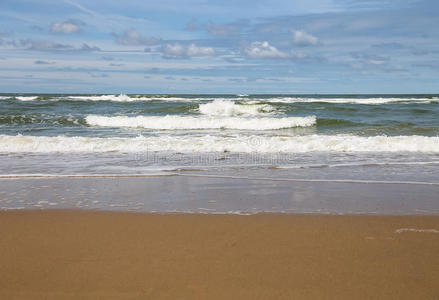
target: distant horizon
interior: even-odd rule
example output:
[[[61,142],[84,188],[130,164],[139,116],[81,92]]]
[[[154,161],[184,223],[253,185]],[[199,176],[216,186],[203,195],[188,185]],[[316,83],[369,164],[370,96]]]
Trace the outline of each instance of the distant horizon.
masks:
[[[439,96],[439,93],[375,93],[371,94],[357,93],[306,93],[308,94],[300,93],[234,93],[65,93],[43,92],[45,93],[37,92],[0,92],[0,95],[152,95],[161,95],[165,96],[170,95],[193,96],[195,95],[210,96],[238,96],[242,95],[251,96],[314,96]]]

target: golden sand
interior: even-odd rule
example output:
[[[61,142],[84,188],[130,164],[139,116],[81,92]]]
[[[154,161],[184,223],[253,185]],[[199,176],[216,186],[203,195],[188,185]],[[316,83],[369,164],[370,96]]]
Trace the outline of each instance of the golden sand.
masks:
[[[0,213],[0,299],[439,299],[439,217],[422,217],[291,215],[265,214],[249,216],[227,215],[169,215],[72,211],[15,211]]]

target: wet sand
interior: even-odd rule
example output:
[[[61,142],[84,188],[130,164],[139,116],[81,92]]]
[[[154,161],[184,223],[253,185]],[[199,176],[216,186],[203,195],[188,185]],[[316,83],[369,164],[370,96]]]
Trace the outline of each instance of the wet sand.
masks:
[[[439,215],[439,184],[430,185],[401,183],[387,183],[383,184],[373,183],[334,182],[292,181],[287,178],[269,179],[209,177],[203,176],[184,175],[184,176],[109,177],[33,178],[0,179],[0,210],[19,209],[84,209],[88,210],[152,212],[167,213],[183,212],[200,213],[246,213],[269,212],[273,213],[358,214],[399,215]]]
[[[0,299],[439,299],[439,216],[347,216],[325,215],[263,214],[248,216],[228,215],[172,214],[145,214],[113,212],[73,211],[18,211],[0,212]]]

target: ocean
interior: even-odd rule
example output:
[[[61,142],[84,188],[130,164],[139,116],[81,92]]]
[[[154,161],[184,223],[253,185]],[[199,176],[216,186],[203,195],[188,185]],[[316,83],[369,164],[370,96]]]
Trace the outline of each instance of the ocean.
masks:
[[[197,184],[208,178],[223,179],[215,187],[204,192],[215,194],[219,188],[224,195],[224,179],[255,180],[260,182],[252,185],[253,192],[242,186],[249,200],[283,190],[290,194],[291,185],[303,183],[344,183],[385,185],[394,184],[417,187],[415,198],[421,186],[429,186],[428,200],[439,198],[439,95],[130,95],[0,94],[0,178],[121,177],[160,176],[192,176],[197,187],[192,190],[186,187],[186,199],[192,199],[194,193],[201,195],[200,189],[210,189],[208,181],[203,187]],[[306,187],[302,197],[316,199],[316,193],[325,194],[325,190]],[[409,189],[401,196],[388,188],[387,197],[409,197],[416,189]],[[3,208],[13,207],[17,202],[3,200]],[[11,185],[9,195],[16,193],[17,186]],[[183,191],[188,184],[183,182],[176,190]],[[50,202],[44,201],[36,206],[45,208]],[[336,196],[344,192],[339,189],[331,193]],[[300,191],[294,190],[296,199]],[[268,183],[283,181],[278,185]],[[283,199],[290,199],[288,193]]]
[[[204,167],[227,167],[233,165],[267,166],[285,168],[348,166],[367,164],[377,165],[398,164],[427,167],[436,164],[439,157],[439,95],[212,95],[55,95],[36,94],[30,95],[0,94],[0,131],[1,175],[36,174],[107,174],[112,173],[137,174],[171,168]]]

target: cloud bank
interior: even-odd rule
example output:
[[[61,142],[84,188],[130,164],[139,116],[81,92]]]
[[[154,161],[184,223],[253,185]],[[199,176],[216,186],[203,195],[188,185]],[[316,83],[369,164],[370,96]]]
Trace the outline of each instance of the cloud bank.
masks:
[[[213,48],[209,47],[199,47],[194,44],[191,44],[187,46],[181,44],[178,43],[174,44],[164,44],[161,51],[164,58],[182,58],[201,57],[205,57],[214,56],[215,52]]]

